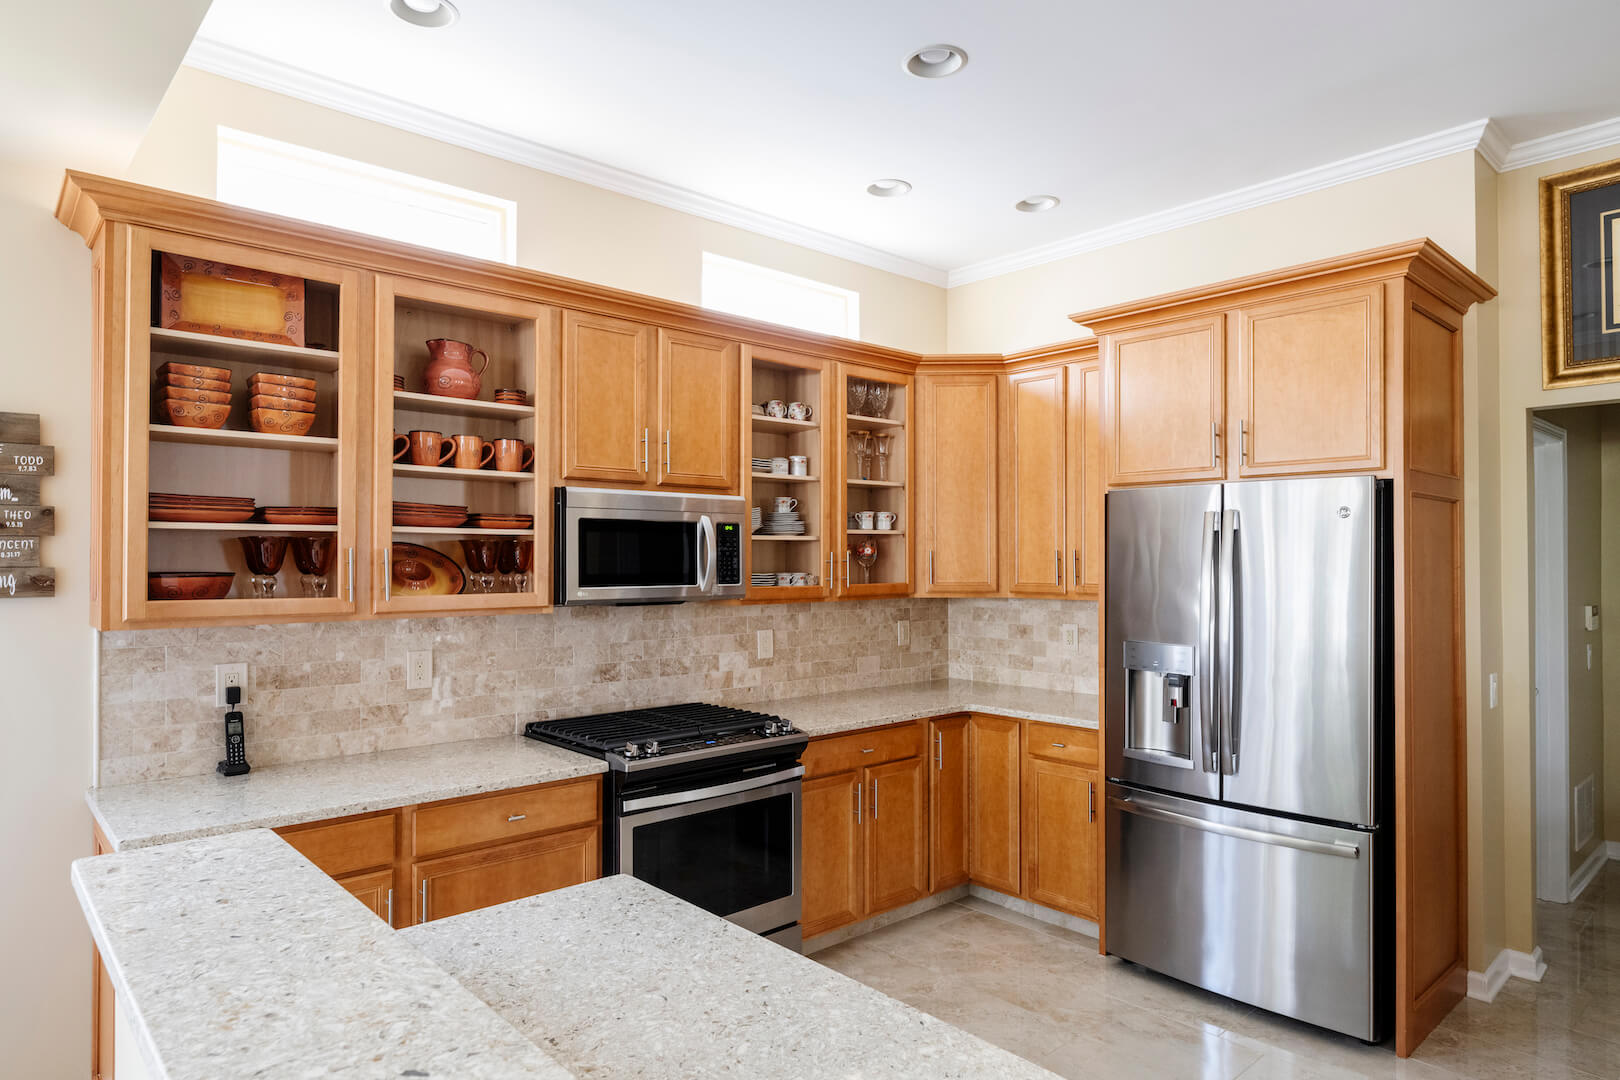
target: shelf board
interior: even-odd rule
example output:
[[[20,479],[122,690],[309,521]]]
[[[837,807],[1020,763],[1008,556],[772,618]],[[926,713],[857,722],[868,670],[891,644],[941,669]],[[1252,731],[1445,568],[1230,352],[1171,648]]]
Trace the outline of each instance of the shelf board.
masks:
[[[155,424],[149,424],[149,439],[154,442],[160,442],[312,452],[335,453],[339,448],[339,440],[331,437],[297,436],[225,429],[211,429]]]
[[[905,529],[870,529],[848,528],[845,532],[850,535],[898,536],[905,535]]]
[[[516,405],[480,400],[455,398],[400,390],[394,390],[393,397],[396,410],[514,420],[531,419],[537,414],[535,405]]]
[[[752,413],[753,429],[757,431],[762,431],[784,433],[792,433],[819,429],[819,423],[813,420],[796,420],[789,418],[776,418]]]
[[[341,354],[335,350],[310,348],[155,327],[150,329],[150,348],[153,353],[191,357],[206,360],[248,363],[260,363],[272,366],[331,372],[339,370]]]
[[[338,525],[300,525],[272,524],[261,522],[219,523],[166,522],[148,521],[148,528],[155,530],[196,531],[249,535],[278,533],[299,534],[324,533],[337,533]]]
[[[766,541],[779,542],[809,542],[818,541],[821,537],[814,535],[776,535],[752,534],[751,539],[762,542]]]
[[[859,430],[863,428],[878,427],[904,427],[905,421],[897,419],[850,414],[846,414],[847,426],[849,430]]]
[[[899,488],[904,486],[904,481],[849,479],[846,482],[849,487],[879,488]]]
[[[455,527],[448,528],[436,527],[411,527],[394,525],[392,531],[395,536],[412,535],[445,537],[449,538],[491,536],[535,537],[535,529],[498,529]]]
[[[810,483],[819,481],[821,477],[812,475],[799,475],[753,472],[750,477],[757,481],[762,481],[788,483]]]
[[[448,467],[424,466],[396,463],[393,467],[393,476],[468,481],[517,483],[534,480],[533,472],[516,472],[493,470],[477,470]]]

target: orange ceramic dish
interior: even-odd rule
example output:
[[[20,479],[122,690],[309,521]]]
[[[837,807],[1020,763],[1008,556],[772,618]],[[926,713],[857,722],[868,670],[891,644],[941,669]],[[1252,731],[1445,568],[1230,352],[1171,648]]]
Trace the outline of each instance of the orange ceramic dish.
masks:
[[[221,599],[229,593],[235,576],[230,572],[205,572],[171,571],[167,572],[153,572],[148,574],[148,598],[152,600],[208,600]]]
[[[461,592],[465,583],[465,576],[460,566],[447,556],[431,548],[403,542],[394,542],[391,549],[390,594],[395,597],[410,595],[431,596],[455,595]]]
[[[158,376],[179,376],[229,382],[232,374],[229,369],[203,365],[190,364],[170,361],[163,364],[158,368]]]
[[[229,392],[231,388],[230,380],[223,380],[174,374],[168,374],[159,377],[158,382],[159,387],[168,387],[186,389],[194,389],[218,392]]]
[[[231,406],[227,403],[222,404],[173,400],[163,400],[158,403],[159,412],[169,424],[180,427],[215,429],[223,427],[229,416]]]
[[[255,408],[250,411],[250,421],[254,430],[261,433],[300,436],[307,434],[313,425],[316,415],[312,412],[300,412],[276,409]]]
[[[159,387],[157,395],[159,401],[171,400],[228,405],[231,399],[229,391],[218,391],[206,389],[184,389],[172,386]]]
[[[273,383],[256,379],[250,382],[250,392],[255,395],[290,399],[306,402],[316,402],[316,394],[315,390],[283,384]]]
[[[250,384],[265,383],[288,386],[314,391],[316,387],[315,379],[263,372],[259,372],[250,377]]]
[[[275,410],[313,414],[316,410],[315,403],[256,394],[250,398],[250,407],[254,410]]]

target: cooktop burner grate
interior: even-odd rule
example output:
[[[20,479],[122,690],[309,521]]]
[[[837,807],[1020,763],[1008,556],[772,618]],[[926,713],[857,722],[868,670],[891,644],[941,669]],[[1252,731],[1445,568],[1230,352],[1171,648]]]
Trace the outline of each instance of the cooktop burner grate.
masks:
[[[617,751],[629,742],[640,743],[655,739],[667,747],[689,742],[724,739],[725,743],[744,740],[724,738],[754,731],[779,719],[767,714],[700,703],[613,712],[559,720],[534,722],[526,726],[526,734],[564,745],[606,753]]]

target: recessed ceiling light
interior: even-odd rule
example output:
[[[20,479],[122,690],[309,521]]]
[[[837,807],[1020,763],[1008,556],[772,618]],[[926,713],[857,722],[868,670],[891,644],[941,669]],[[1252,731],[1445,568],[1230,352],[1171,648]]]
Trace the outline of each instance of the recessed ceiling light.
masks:
[[[1015,209],[1021,212],[1030,213],[1038,213],[1050,210],[1058,206],[1061,201],[1058,197],[1051,195],[1035,195],[1015,203]]]
[[[912,75],[923,78],[941,78],[954,74],[966,64],[968,58],[965,50],[953,45],[937,44],[926,46],[910,55],[904,63],[905,69]]]
[[[390,9],[394,15],[402,20],[415,26],[427,28],[439,28],[446,27],[456,22],[459,17],[459,10],[448,0],[390,0]]]
[[[877,197],[888,198],[903,196],[909,193],[912,189],[912,185],[906,181],[894,178],[887,178],[878,180],[868,185],[866,189],[869,194]]]

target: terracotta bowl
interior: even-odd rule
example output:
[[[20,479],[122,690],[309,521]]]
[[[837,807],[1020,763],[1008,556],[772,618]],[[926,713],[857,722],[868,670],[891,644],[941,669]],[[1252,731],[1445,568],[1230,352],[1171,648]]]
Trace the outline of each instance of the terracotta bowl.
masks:
[[[229,402],[223,404],[174,400],[163,400],[158,403],[159,411],[172,426],[217,429],[223,427],[230,413]]]
[[[159,378],[159,386],[184,389],[189,389],[228,393],[230,389],[230,382],[227,378],[223,380],[171,374]]]
[[[275,409],[255,408],[250,411],[250,421],[254,430],[258,432],[299,436],[307,434],[313,425],[315,413]]]
[[[316,410],[316,405],[312,402],[256,394],[250,398],[250,407],[254,410],[264,410],[306,413],[313,414]]]
[[[264,383],[296,387],[312,391],[316,389],[316,383],[314,379],[262,372],[252,375],[249,383]]]
[[[175,375],[214,380],[229,381],[231,377],[231,370],[212,366],[189,364],[171,361],[163,364],[158,370],[160,375]]]
[[[157,393],[157,400],[162,401],[169,400],[229,405],[231,394],[227,391],[218,391],[202,389],[183,389],[171,386],[160,387]]]
[[[148,599],[153,600],[211,600],[224,598],[230,591],[235,575],[230,572],[176,572],[154,572],[148,574]]]
[[[316,402],[316,391],[288,385],[255,380],[250,383],[250,392],[254,395],[287,399],[308,402]]]

